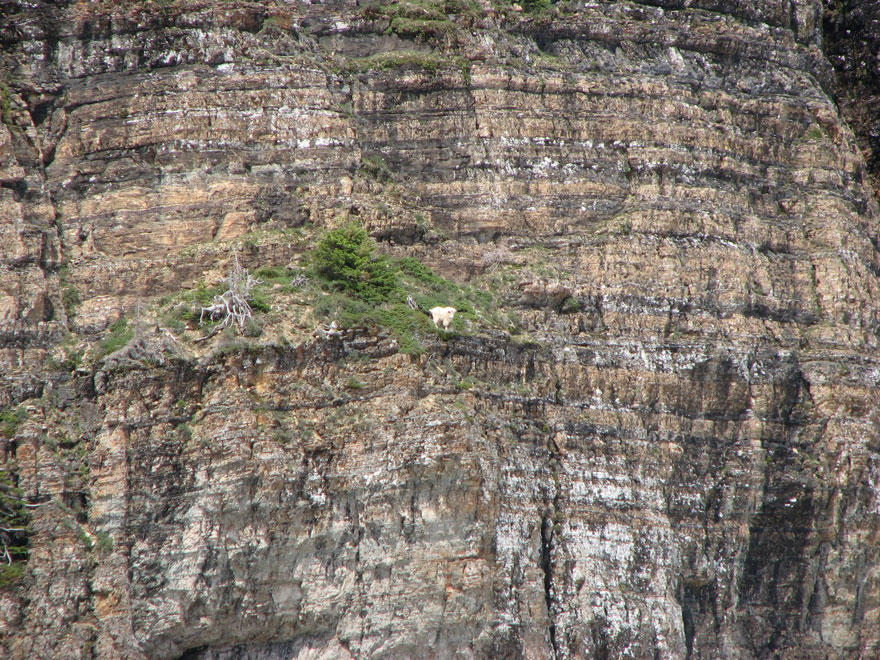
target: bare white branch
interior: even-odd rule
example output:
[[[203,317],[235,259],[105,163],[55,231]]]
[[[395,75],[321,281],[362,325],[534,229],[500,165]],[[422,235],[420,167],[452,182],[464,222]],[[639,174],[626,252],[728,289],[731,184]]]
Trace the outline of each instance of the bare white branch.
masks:
[[[247,269],[241,266],[237,254],[234,254],[234,265],[227,278],[227,290],[223,293],[214,297],[212,304],[206,307],[201,307],[199,322],[201,326],[206,322],[220,322],[208,336],[212,336],[221,329],[234,324],[238,326],[239,330],[243,331],[246,323],[253,315],[249,302],[252,288],[261,283],[259,279],[252,276]]]

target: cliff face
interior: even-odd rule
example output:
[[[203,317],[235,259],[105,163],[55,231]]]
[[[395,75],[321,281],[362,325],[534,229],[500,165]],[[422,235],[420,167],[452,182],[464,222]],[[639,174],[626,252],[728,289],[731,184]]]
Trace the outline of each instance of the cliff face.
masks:
[[[858,144],[867,162],[868,171],[873,175],[875,192],[879,187],[876,179],[880,171],[880,115],[877,110],[877,92],[880,75],[878,60],[880,52],[880,7],[875,3],[848,1],[831,4],[824,16],[824,29],[826,36],[826,54],[837,72],[834,91],[842,116],[855,132]]]
[[[688,657],[866,658],[880,656],[880,407],[878,210],[862,153],[871,146],[868,120],[846,125],[830,95],[837,93],[848,119],[857,107],[825,55],[852,51],[823,37],[822,2],[578,2],[531,14],[466,4],[221,3],[185,2],[6,3],[0,13],[4,69],[1,136],[0,402],[9,412],[1,459],[31,504],[25,575],[0,590],[0,655],[13,658]],[[312,335],[326,316],[293,287],[272,289],[261,338],[199,342],[196,324],[170,331],[164,315],[180,293],[223,278],[234,249],[247,267],[299,268],[318,235],[350,218],[363,223],[389,257],[415,257],[455,284],[491,295],[504,323],[477,314],[451,335],[423,333],[421,351],[404,352],[395,334],[370,324]],[[137,326],[132,350],[111,353],[108,326],[122,316]],[[825,13],[825,32],[845,19]]]

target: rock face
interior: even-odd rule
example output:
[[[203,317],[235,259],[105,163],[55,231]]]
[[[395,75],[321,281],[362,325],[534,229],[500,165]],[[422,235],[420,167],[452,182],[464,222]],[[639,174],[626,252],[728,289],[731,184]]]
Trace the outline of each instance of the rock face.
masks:
[[[22,579],[0,589],[0,656],[14,658],[644,658],[867,658],[880,656],[880,294],[877,207],[863,150],[872,144],[868,120],[845,123],[830,95],[847,87],[832,67],[849,46],[822,36],[841,21],[817,0],[565,3],[537,14],[446,1],[435,16],[421,5],[259,2],[185,2],[7,2],[0,11],[4,65],[0,135],[0,404],[27,412],[21,424],[7,425],[1,459],[31,504],[28,559]],[[312,337],[303,311],[294,339],[171,348],[159,330],[138,330],[151,358],[73,359],[74,346],[93,352],[110,323],[123,315],[150,326],[160,298],[221,277],[233,246],[250,267],[296,263],[321,231],[345,218],[358,218],[390,255],[415,257],[450,279],[492,292],[519,321],[514,335],[473,324],[466,332],[423,338],[424,353],[410,356],[383,330],[353,327]],[[847,2],[848,11],[871,11],[869,2]]]
[[[824,15],[824,28],[826,36],[826,55],[836,70],[835,95],[842,117],[853,128],[873,179],[875,191],[879,188],[877,178],[880,171],[880,115],[877,110],[877,92],[880,73],[878,58],[880,54],[880,7],[876,3],[851,1],[831,3]]]

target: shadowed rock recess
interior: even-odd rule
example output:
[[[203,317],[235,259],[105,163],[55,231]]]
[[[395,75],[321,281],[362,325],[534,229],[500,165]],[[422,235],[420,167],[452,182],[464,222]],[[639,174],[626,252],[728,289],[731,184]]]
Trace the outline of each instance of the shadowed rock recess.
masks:
[[[848,28],[877,13],[872,2],[697,0],[490,3],[459,0],[266,2],[5,0],[0,8],[0,475],[16,485],[28,521],[14,567],[0,572],[0,657],[243,660],[367,658],[880,658],[880,267],[874,119],[875,78],[852,64],[871,44]],[[406,338],[391,325],[339,316],[309,266],[311,250],[328,229],[353,221],[365,228],[388,263],[421,262],[434,282],[481,302],[457,315],[451,332],[436,331],[425,318]],[[197,312],[229,270],[234,255],[263,282],[252,325],[202,341]]]

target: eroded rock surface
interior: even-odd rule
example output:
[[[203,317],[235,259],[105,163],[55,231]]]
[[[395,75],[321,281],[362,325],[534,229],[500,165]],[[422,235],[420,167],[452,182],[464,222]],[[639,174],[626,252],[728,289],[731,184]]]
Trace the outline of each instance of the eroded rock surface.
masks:
[[[432,23],[391,23],[387,14],[349,2],[224,4],[190,1],[163,3],[9,2],[0,11],[5,76],[0,134],[0,369],[0,403],[28,412],[4,441],[5,464],[32,503],[29,562],[23,579],[0,592],[0,654],[12,658],[646,658],[866,658],[880,656],[880,408],[878,211],[863,153],[866,131],[851,132],[831,96],[842,89],[819,0],[572,3],[538,15],[487,6]],[[348,328],[335,335],[175,348],[144,310],[162,297],[221,277],[233,246],[248,266],[288,264],[301,258],[316,234],[344,218],[358,218],[390,255],[416,257],[447,277],[492,292],[520,321],[515,333],[472,325],[466,333],[424,339],[424,353],[409,356],[380,328]],[[95,343],[118,316],[138,317],[140,352],[91,362],[70,360],[72,342]]]

